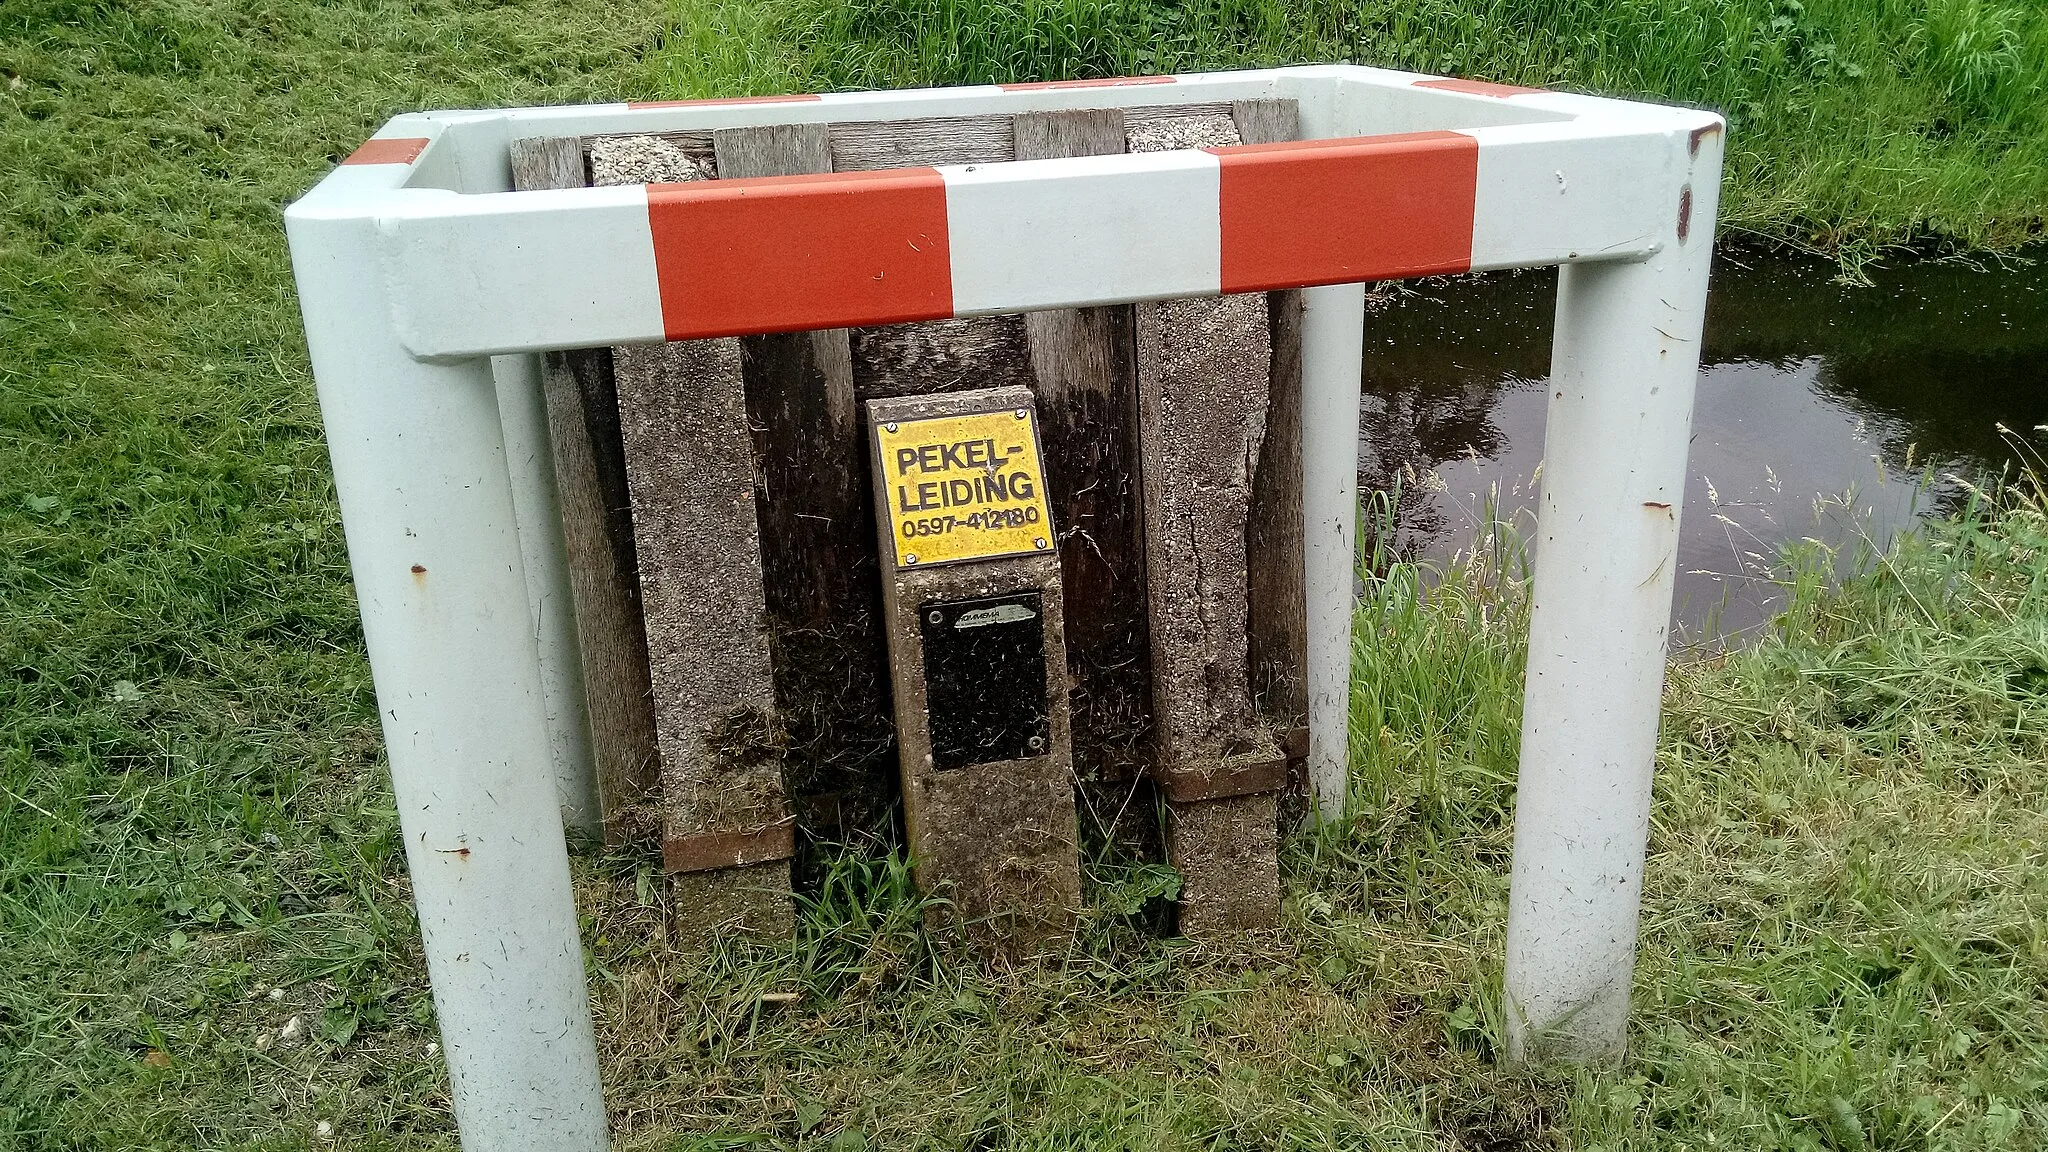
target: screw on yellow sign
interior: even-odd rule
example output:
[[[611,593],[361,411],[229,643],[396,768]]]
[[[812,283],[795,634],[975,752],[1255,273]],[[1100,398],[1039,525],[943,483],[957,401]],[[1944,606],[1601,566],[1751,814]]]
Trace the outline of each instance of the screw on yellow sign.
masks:
[[[1034,414],[1030,408],[881,423],[875,427],[878,462],[897,567],[915,567],[1051,551],[1053,536]]]

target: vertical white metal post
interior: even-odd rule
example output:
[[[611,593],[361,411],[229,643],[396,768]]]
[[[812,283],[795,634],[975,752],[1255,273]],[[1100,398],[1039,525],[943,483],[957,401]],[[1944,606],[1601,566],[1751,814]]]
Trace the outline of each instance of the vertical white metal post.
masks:
[[[1505,987],[1510,1056],[1518,1060],[1609,1061],[1623,1051],[1634,960],[1691,415],[1711,255],[1721,139],[1717,131],[1694,133],[1690,182],[1670,186],[1674,228],[1659,251],[1644,261],[1566,265],[1561,271],[1537,541],[1509,913]]]
[[[590,742],[581,660],[554,467],[539,354],[517,354],[492,358],[531,614],[540,663],[542,695],[563,823],[585,837],[602,841],[602,819]]]
[[[1343,812],[1347,790],[1352,615],[1357,515],[1358,414],[1362,369],[1364,284],[1348,284],[1304,289],[1302,441],[1303,497],[1310,747],[1308,770],[1315,819],[1333,819]]]
[[[374,220],[344,203],[334,212],[306,200],[287,212],[287,226],[408,858],[463,1145],[471,1151],[597,1152],[608,1141],[552,759],[541,707],[543,696],[497,398],[488,360],[429,365],[411,358],[392,335]]]

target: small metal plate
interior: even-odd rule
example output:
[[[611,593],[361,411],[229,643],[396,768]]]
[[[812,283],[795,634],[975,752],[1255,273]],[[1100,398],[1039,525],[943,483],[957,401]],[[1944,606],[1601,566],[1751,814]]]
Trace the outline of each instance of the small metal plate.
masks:
[[[1024,408],[876,424],[873,429],[896,567],[909,568],[1050,551],[1053,537],[1034,410]]]
[[[931,744],[935,771],[979,764],[1045,755],[1050,740],[1042,595],[1036,590],[959,601],[926,603],[919,607]]]

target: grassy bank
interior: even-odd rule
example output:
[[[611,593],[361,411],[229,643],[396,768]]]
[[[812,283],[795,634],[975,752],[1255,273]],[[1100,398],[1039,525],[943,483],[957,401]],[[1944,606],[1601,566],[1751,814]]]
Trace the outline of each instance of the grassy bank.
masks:
[[[280,210],[394,111],[416,107],[609,98],[639,88],[665,14],[659,5],[359,3],[0,1],[0,1148],[185,1148],[309,1143],[316,1115],[346,1120],[363,1148],[448,1135],[442,1072],[424,1052],[433,1035],[361,640],[280,227]],[[319,1052],[254,1048],[252,1040],[299,1015]]]
[[[1667,696],[1631,1054],[1618,1072],[1543,1079],[1500,1072],[1496,1010],[1525,605],[1511,547],[1499,542],[1424,593],[1425,572],[1400,565],[1369,581],[1357,618],[1353,729],[1357,814],[1343,827],[1291,846],[1285,935],[1246,960],[1184,950],[1149,934],[1146,873],[1097,866],[1089,930],[1062,972],[1002,978],[936,953],[916,929],[916,903],[895,861],[840,860],[806,914],[796,946],[697,961],[665,952],[652,908],[616,873],[596,949],[608,1075],[635,1104],[627,1147],[1694,1149],[1992,1149],[2048,1146],[2048,877],[2039,866],[2048,835],[2048,568],[2048,522],[2031,501],[1997,514],[1978,508],[1876,557],[1802,557],[1786,570],[1791,609],[1752,649],[1677,664]],[[1839,588],[1821,575],[1837,562],[1862,569]]]
[[[1157,8],[1145,46],[1093,7],[1023,38],[945,33],[948,9],[696,5],[243,0],[0,0],[0,1148],[319,1147],[322,1121],[352,1147],[454,1147],[367,676],[279,227],[279,208],[395,110],[891,81],[969,79],[1007,59],[1008,77],[1270,59],[1290,9]],[[995,1146],[1463,1146],[1579,1146],[2012,1147],[2043,1143],[2041,681],[2041,519],[2030,510],[1945,531],[1836,595],[1806,576],[1792,626],[1757,651],[1680,669],[1673,690],[1635,1058],[1620,1075],[1551,1083],[1503,1077],[1489,1062],[1515,693],[1513,587],[1473,575],[1425,602],[1406,571],[1375,587],[1361,622],[1361,823],[1291,857],[1293,943],[1249,967],[1174,951],[1144,932],[1156,875],[1102,867],[1086,949],[1058,979],[999,980],[929,953],[897,869],[843,860],[790,952],[724,957],[718,994],[651,943],[636,871],[588,870],[586,889],[611,894],[591,933],[612,1063],[638,1147],[670,1147],[667,1131],[762,1133],[783,1144],[892,1146],[989,1132]],[[1965,242],[2004,242],[2040,213],[2039,129],[2008,128],[2008,41],[2039,58],[2037,17],[1979,16],[2001,27],[1969,111],[1827,174],[1828,137],[1880,124],[1802,65],[1806,133],[1736,172],[1750,221],[1876,242],[1928,226]],[[1373,44],[1510,52],[1460,15],[1419,8]],[[1498,10],[1515,27],[1553,29],[1587,67],[1634,68],[1625,37],[1586,39],[1587,18]],[[1562,84],[1542,46],[1501,58],[1332,53]],[[1897,82],[1909,96],[1947,74],[1917,62]],[[1911,19],[1874,4],[1876,37],[1898,37]],[[802,989],[797,1005],[771,1009],[748,992]]]
[[[681,5],[678,31],[655,60],[665,91],[686,95],[1030,80],[1339,60],[1709,106],[1725,112],[1732,124],[1722,213],[1729,228],[1862,259],[1890,245],[1917,241],[1968,247],[2013,247],[2041,233],[2048,196],[2048,8],[1993,0],[1468,0],[1411,0],[1379,5],[1320,0],[696,0]]]

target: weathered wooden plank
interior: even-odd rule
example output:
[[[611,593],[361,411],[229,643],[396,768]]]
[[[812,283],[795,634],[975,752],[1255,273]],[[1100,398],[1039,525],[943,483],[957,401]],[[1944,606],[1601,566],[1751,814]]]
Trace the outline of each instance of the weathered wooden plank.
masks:
[[[1121,109],[1127,129],[1144,127],[1158,121],[1171,121],[1211,115],[1229,115],[1232,105],[1220,102],[1199,102],[1194,103],[1135,106]]]
[[[656,832],[659,818],[649,803],[658,784],[659,769],[635,551],[610,349],[599,348],[550,353],[544,357],[543,381],[560,502],[599,800],[607,842],[618,845]],[[520,190],[584,186],[588,179],[580,140],[573,138],[514,140],[510,151],[515,187]]]
[[[1126,115],[1119,109],[1084,109],[1078,110],[1017,114],[1011,121],[1016,159],[1025,160],[1123,153],[1125,146]]]
[[[576,137],[534,137],[513,140],[508,149],[515,191],[584,187],[589,181],[583,157],[583,141]]]
[[[926,118],[892,121],[845,121],[829,124],[834,171],[855,171],[948,164],[991,163],[1034,158],[1015,151],[1010,115]],[[1128,126],[1195,115],[1230,115],[1233,106],[1224,102],[1135,107],[1117,110]],[[618,139],[665,140],[677,156],[709,167],[713,153],[712,131],[684,130]]]
[[[716,130],[711,134],[716,178],[735,179],[766,176],[808,174],[831,171],[833,164],[828,126],[814,124],[779,124]]]
[[[876,614],[879,590],[864,449],[854,393],[851,346],[847,329],[743,337],[743,375],[760,483],[757,504],[777,701],[789,736],[784,776],[793,795],[830,798],[802,806],[805,812],[875,833],[883,830],[892,798],[893,732],[889,718],[884,645]],[[827,126],[811,124],[721,130],[711,135],[718,176],[730,178],[832,171],[833,162]]]
[[[1256,99],[1237,101],[1229,105],[1229,114],[1242,144],[1266,144],[1290,141],[1299,138],[1299,115],[1297,101],[1285,99]]]
[[[954,164],[1006,162],[1015,159],[1006,116],[976,116],[931,118],[889,122],[849,122],[834,124],[831,129],[832,158],[836,171],[850,171]]]
[[[854,379],[859,400],[907,395],[923,395],[969,388],[1024,385],[1032,383],[1025,323],[1020,315],[954,319],[858,329],[853,334]]]
[[[1059,156],[1102,154],[1084,151],[1027,153],[1014,133],[1010,115],[967,116],[885,122],[841,122],[831,125],[835,169],[845,171],[955,164],[994,163]],[[1133,108],[1082,110],[1090,114],[1113,113],[1130,126],[1194,115],[1229,115],[1231,105],[1218,103]],[[1026,113],[1019,117],[1063,114]]]
[[[1169,798],[1168,849],[1183,878],[1180,929],[1193,939],[1211,938],[1276,922],[1278,881],[1272,794],[1216,798],[1216,785],[1238,777],[1260,782],[1272,774],[1256,768],[1281,759],[1280,749],[1253,710],[1248,672],[1249,584],[1246,544],[1253,485],[1265,432],[1272,353],[1267,299],[1255,294],[1141,304],[1136,308],[1139,415],[1151,623],[1156,752],[1152,768]],[[1132,127],[1127,138],[1133,152],[1234,145],[1242,140],[1230,115],[1201,115]]]
[[[659,762],[635,547],[610,349],[586,349],[545,355],[548,408],[556,446],[557,477],[564,491],[565,536],[570,538],[571,586],[576,605],[586,691],[607,841],[618,845],[653,834],[659,821],[650,805],[659,784]],[[576,507],[572,514],[568,494],[571,480],[576,485]]]
[[[1253,702],[1257,714],[1274,732],[1286,735],[1290,780],[1283,807],[1298,809],[1305,796],[1305,744],[1308,707],[1306,676],[1306,617],[1301,470],[1302,361],[1301,346],[1302,297],[1298,291],[1268,293],[1268,319],[1272,357],[1266,430],[1255,469],[1247,527],[1249,602],[1248,658]],[[1299,138],[1298,109],[1294,100],[1241,101],[1233,106],[1233,120],[1244,144],[1275,143]]]
[[[787,935],[792,926],[788,859],[760,860],[760,846],[780,839],[768,830],[791,821],[782,774],[783,728],[775,706],[755,502],[755,465],[742,376],[740,340],[732,338],[617,347],[613,353],[660,753],[665,857],[688,869],[670,874],[671,915],[684,938],[700,942],[733,929],[771,936]],[[593,139],[589,153],[594,184],[707,179],[705,167],[645,137]],[[707,845],[739,844],[731,861],[706,855]]]
[[[1061,517],[1058,538],[1065,595],[1075,770],[1097,825],[1126,842],[1156,847],[1149,783],[1141,772],[1151,709],[1145,564],[1138,505],[1138,455],[1131,308],[1109,307],[1039,311],[1023,316],[1030,366],[1042,421],[1053,506]],[[1125,145],[1125,116],[1117,109],[1020,114],[1013,122],[1018,160],[1121,153]]]

